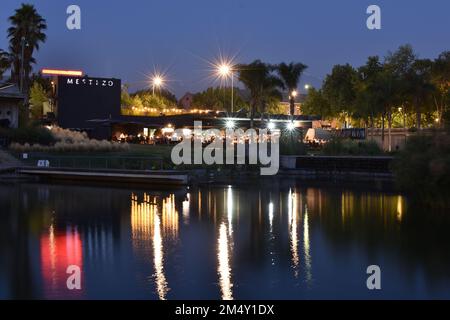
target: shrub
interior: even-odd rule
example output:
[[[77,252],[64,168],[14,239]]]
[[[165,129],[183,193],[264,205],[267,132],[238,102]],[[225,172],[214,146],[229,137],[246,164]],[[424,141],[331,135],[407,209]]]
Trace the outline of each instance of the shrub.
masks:
[[[128,144],[109,142],[111,141],[90,139],[85,132],[79,132],[55,127],[50,130],[43,128],[49,132],[54,143],[50,144],[40,143],[42,140],[35,140],[31,139],[20,141],[14,139],[10,146],[10,149],[17,152],[87,152],[92,151],[101,152],[122,151],[126,151],[130,148]]]
[[[324,145],[323,150],[323,155],[336,156],[344,155],[357,156],[372,156],[384,154],[382,150],[375,141],[359,141],[340,138],[334,138]]]
[[[286,134],[281,136],[280,139],[280,154],[283,155],[304,155],[307,153],[307,149],[305,145],[302,141],[301,133],[294,131],[296,132]]]
[[[45,127],[39,126],[29,126],[25,127],[16,129],[0,129],[0,136],[6,137],[13,143],[26,144],[24,143],[45,145],[47,146],[53,144],[56,140],[51,131]]]
[[[428,200],[437,198],[444,199],[446,204],[449,204],[448,196],[450,195],[450,135],[447,133],[436,133],[432,136],[427,136],[421,135],[410,138],[407,142],[404,149],[397,154],[393,164],[393,168],[397,185],[402,189],[408,192],[413,193],[419,198]]]

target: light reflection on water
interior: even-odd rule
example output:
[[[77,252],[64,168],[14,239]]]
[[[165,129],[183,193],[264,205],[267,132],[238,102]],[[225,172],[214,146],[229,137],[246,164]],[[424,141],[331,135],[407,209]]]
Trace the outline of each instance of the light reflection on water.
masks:
[[[230,257],[227,231],[227,227],[225,223],[222,223],[220,226],[218,244],[218,271],[220,287],[223,300],[233,300],[232,288],[233,286],[231,279]]]
[[[405,198],[398,194],[289,186],[285,188],[267,186],[256,191],[232,186],[174,191],[146,191],[91,187],[60,186],[31,184],[9,188],[0,186],[1,211],[0,220],[0,253],[5,259],[0,260],[0,279],[8,279],[5,292],[0,290],[0,297],[64,298],[223,299],[256,298],[370,298],[372,294],[364,289],[366,266],[379,263],[386,272],[382,297],[391,298],[420,297],[449,297],[450,273],[450,242],[448,237],[449,219],[429,215],[424,223],[423,211],[409,207]],[[66,288],[66,269],[71,263],[82,267],[83,290],[68,292]],[[18,287],[16,281],[29,278],[29,286]]]

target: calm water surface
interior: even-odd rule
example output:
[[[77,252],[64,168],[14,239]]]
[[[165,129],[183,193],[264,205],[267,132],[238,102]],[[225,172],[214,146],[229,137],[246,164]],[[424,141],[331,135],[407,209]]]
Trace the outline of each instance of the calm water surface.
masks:
[[[299,182],[286,180],[240,186],[203,187],[170,191],[84,186],[16,183],[0,185],[0,298],[93,299],[267,299],[361,298],[450,298],[450,219],[448,214],[424,210],[411,204],[399,194],[331,186],[310,186]],[[366,267],[373,264],[380,265],[382,273],[382,291],[369,291],[366,286]],[[82,291],[69,291],[66,286],[66,267],[77,264],[82,269]]]

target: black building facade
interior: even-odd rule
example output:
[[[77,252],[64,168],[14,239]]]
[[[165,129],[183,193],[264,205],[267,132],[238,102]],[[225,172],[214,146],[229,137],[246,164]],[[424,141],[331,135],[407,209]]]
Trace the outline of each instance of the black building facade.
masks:
[[[73,77],[59,76],[57,80],[56,97],[57,104],[56,109],[56,118],[59,126],[63,128],[87,131],[90,135],[107,138],[111,134],[107,132],[94,132],[102,129],[97,126],[89,120],[98,119],[116,119],[120,117],[121,85],[121,79],[116,79],[81,77]]]

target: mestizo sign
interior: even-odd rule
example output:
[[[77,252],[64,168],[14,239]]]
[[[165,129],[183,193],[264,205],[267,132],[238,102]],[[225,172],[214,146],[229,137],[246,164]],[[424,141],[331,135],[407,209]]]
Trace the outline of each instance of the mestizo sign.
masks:
[[[113,80],[109,79],[90,78],[84,77],[82,78],[78,77],[70,77],[66,78],[66,84],[68,85],[81,86],[104,87],[114,87],[115,83]]]

